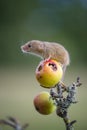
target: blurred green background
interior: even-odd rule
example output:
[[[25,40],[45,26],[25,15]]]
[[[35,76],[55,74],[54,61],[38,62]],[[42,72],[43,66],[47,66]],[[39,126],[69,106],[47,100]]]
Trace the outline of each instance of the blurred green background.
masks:
[[[58,42],[65,46],[65,47],[69,52],[71,61],[70,65],[67,69],[64,82],[68,85],[75,81],[77,76],[80,76],[83,84],[79,89],[78,94],[78,104],[70,106],[69,112],[71,120],[75,119],[78,121],[75,125],[75,129],[80,130],[84,129],[85,130],[87,129],[87,120],[86,113],[87,107],[86,94],[87,90],[86,86],[87,70],[86,66],[87,62],[86,58],[87,54],[87,0],[27,0],[23,1],[11,0],[5,1],[7,0],[0,0],[0,118],[6,118],[6,116],[12,116],[18,118],[22,123],[29,122],[30,125],[28,129],[31,130],[48,130],[59,129],[64,130],[65,128],[64,124],[61,118],[56,116],[55,112],[49,116],[45,116],[41,115],[35,111],[33,104],[33,100],[34,96],[38,94],[41,91],[50,91],[47,89],[41,88],[36,80],[35,75],[35,70],[40,61],[39,58],[32,55],[23,54],[19,47],[29,40],[35,39],[47,41],[53,41]],[[7,129],[11,128],[3,126],[3,130]]]

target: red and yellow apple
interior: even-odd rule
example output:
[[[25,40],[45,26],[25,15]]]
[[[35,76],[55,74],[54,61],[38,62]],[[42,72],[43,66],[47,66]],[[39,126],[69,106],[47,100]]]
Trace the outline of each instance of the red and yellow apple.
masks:
[[[56,106],[54,100],[53,100],[48,92],[42,91],[44,92],[41,92],[35,97],[33,102],[34,102],[35,109],[41,114],[46,115],[50,114],[56,110]]]
[[[53,87],[61,80],[63,73],[62,67],[60,63],[55,60],[48,59],[50,60],[45,60],[41,61],[36,69],[36,78],[42,87],[48,88],[52,88]]]

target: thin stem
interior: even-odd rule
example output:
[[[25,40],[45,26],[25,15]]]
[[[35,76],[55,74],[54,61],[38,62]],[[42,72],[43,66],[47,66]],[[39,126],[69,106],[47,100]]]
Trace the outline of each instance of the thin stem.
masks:
[[[66,130],[74,130],[73,124],[76,123],[76,120],[70,122],[69,118],[65,117],[64,119],[63,117],[64,123],[65,121]]]

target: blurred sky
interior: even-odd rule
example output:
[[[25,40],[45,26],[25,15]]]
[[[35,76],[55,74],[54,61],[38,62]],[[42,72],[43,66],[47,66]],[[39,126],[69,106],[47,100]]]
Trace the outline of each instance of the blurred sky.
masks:
[[[0,0],[0,65],[4,66],[10,65],[8,66],[19,65],[26,65],[31,63],[32,65],[32,59],[37,62],[38,62],[39,59],[33,56],[28,56],[23,55],[20,49],[20,46],[29,40],[35,39],[47,41],[53,41],[58,42],[65,46],[65,48],[69,51],[72,65],[74,66],[77,65],[82,65],[82,66],[87,64],[86,56],[87,52],[86,50],[87,46],[87,0],[31,0],[27,0],[23,1],[23,0],[19,1],[15,0],[7,0],[9,1],[4,0]]]

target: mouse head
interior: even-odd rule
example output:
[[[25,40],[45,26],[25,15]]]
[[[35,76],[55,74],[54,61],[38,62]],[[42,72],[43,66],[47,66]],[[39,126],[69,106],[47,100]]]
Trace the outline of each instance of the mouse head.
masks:
[[[37,40],[33,40],[28,42],[27,43],[22,46],[21,45],[21,50],[26,53],[30,52],[34,53],[38,53],[36,54],[43,52],[44,48],[44,43],[41,41]]]

